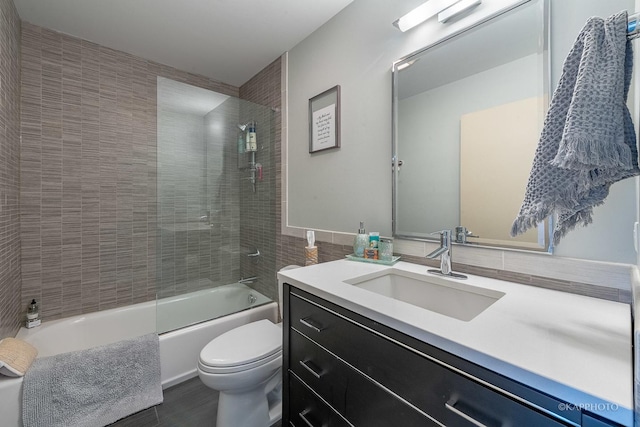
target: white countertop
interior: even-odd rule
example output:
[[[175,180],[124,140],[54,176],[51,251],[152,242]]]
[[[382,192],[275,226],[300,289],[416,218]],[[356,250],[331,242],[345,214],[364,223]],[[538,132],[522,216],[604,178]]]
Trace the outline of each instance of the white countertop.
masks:
[[[391,267],[346,260],[341,260],[278,273],[279,281],[285,282],[423,341],[565,401],[582,407],[625,425],[632,425],[633,417],[632,326],[630,305],[626,304],[471,275],[462,283],[504,292],[505,295],[472,320],[466,322],[376,294],[343,282],[359,276],[392,268],[418,273],[426,273],[427,267],[400,261]]]

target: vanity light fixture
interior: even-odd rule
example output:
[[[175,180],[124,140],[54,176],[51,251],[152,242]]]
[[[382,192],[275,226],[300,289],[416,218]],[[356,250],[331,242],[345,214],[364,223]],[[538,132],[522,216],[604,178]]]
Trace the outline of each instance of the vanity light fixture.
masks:
[[[405,15],[393,22],[393,25],[403,32],[408,30],[456,4],[461,0],[429,0],[411,11]]]
[[[410,60],[412,61],[405,62],[397,66],[396,69],[398,71],[402,70],[409,67],[410,66],[414,64],[415,60]]]
[[[438,21],[444,24],[449,20],[459,15],[468,10],[481,4],[483,0],[461,0],[452,6],[438,13]]]

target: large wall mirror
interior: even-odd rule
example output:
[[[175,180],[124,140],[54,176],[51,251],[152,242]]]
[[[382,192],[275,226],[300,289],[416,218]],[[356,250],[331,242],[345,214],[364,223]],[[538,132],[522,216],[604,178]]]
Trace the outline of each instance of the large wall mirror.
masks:
[[[394,63],[393,70],[394,149],[393,228],[395,237],[424,239],[433,237],[432,232],[464,226],[470,231],[469,242],[482,245],[518,248],[549,252],[549,221],[542,222],[538,228],[514,239],[509,236],[511,225],[519,210],[549,100],[548,4],[546,0],[531,0],[463,32],[427,47]]]

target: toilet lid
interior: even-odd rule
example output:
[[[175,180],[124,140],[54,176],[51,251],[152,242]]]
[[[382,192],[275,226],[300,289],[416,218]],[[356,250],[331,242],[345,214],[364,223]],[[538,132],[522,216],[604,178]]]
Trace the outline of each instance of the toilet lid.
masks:
[[[219,336],[207,344],[200,353],[200,363],[205,366],[225,368],[248,364],[277,354],[282,349],[282,329],[268,320],[261,320],[238,327]]]

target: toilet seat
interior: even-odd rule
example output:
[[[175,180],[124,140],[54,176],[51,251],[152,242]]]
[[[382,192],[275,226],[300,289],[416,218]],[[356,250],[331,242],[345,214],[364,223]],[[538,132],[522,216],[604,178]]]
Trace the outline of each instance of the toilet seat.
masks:
[[[225,333],[214,339],[205,346],[199,356],[198,366],[204,372],[216,374],[234,373],[254,368],[282,356],[282,329],[268,320],[260,320],[239,327]]]
[[[269,356],[250,363],[244,364],[239,364],[234,366],[224,367],[219,367],[207,365],[203,364],[201,360],[199,360],[198,365],[199,370],[204,373],[215,374],[228,374],[240,372],[244,371],[264,365],[273,360],[281,357],[283,352],[279,351],[278,352]]]

